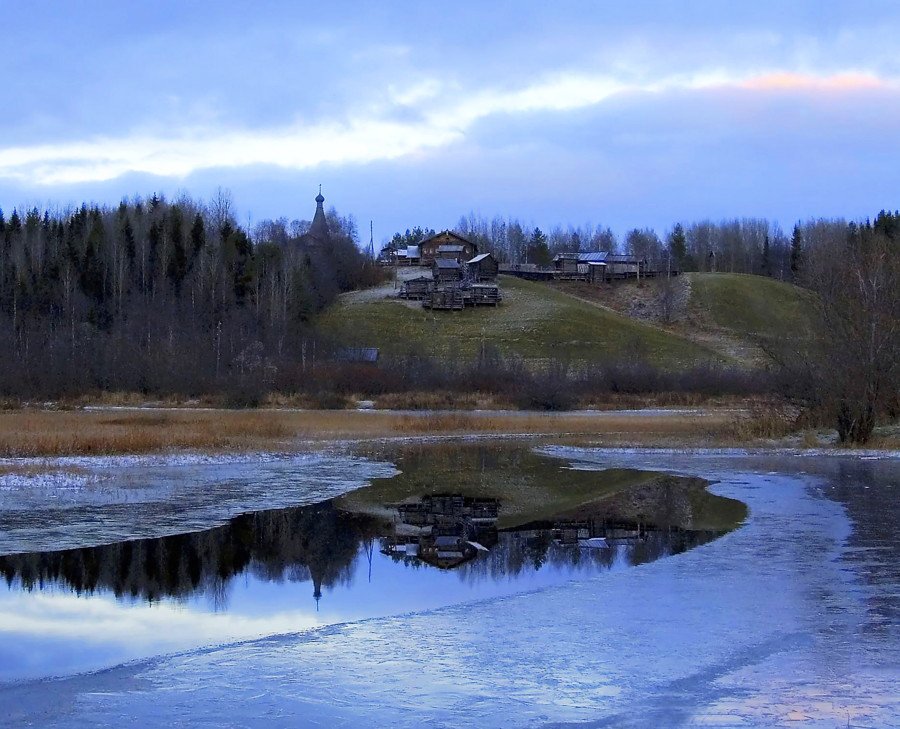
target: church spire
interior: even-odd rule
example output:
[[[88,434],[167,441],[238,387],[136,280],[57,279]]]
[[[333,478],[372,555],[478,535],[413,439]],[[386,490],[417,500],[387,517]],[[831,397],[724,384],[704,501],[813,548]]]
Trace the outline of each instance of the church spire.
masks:
[[[325,199],[321,192],[321,186],[320,184],[318,194],[315,199],[316,203],[316,209],[309,231],[308,235],[320,242],[325,242],[329,237],[329,233],[323,205]]]

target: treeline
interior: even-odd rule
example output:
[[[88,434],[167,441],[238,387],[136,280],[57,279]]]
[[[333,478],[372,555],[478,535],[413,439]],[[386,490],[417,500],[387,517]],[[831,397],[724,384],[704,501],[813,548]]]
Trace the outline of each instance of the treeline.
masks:
[[[578,226],[555,226],[547,230],[529,226],[518,219],[498,217],[490,218],[472,213],[459,219],[454,231],[478,244],[481,252],[491,251],[501,262],[525,262],[548,266],[556,254],[563,252],[607,251],[634,255],[661,267],[669,265],[684,271],[713,271],[762,275],[786,281],[799,281],[803,261],[832,246],[835,240],[845,239],[851,224],[841,219],[817,219],[798,222],[788,235],[777,223],[761,218],[746,218],[717,221],[680,222],[661,234],[651,228],[633,228],[620,238],[607,226],[586,224]],[[416,227],[394,235],[392,245],[413,245],[435,231]]]
[[[160,196],[123,202],[115,208],[84,205],[72,211],[13,210],[7,218],[0,210],[0,334],[5,345],[0,352],[0,394],[24,397],[57,396],[95,389],[193,393],[208,391],[250,375],[264,379],[273,362],[302,358],[310,336],[308,321],[341,291],[368,284],[378,273],[358,249],[353,221],[331,212],[329,225],[332,236],[328,246],[307,245],[302,237],[310,223],[297,223],[281,235],[265,235],[283,230],[278,222],[260,224],[255,239],[236,222],[228,194],[220,193],[209,205],[184,197],[172,202]]]

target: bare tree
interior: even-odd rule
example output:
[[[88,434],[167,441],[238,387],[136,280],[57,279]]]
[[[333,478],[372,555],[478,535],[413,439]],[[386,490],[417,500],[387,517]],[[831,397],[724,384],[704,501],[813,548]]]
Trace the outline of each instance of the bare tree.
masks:
[[[822,402],[835,419],[841,442],[866,443],[870,438],[877,419],[896,401],[900,378],[900,285],[900,218],[881,215],[874,225],[849,226],[845,242],[830,245],[830,250],[808,260],[807,283],[818,295],[820,326],[818,337],[819,356],[815,358],[814,368]]]

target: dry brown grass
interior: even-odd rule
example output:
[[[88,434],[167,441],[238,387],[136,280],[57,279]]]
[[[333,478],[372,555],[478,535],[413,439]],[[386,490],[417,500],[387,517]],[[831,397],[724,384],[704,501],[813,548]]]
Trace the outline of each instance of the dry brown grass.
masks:
[[[695,415],[627,416],[613,412],[548,414],[532,413],[451,413],[415,415],[383,411],[197,410],[179,409],[137,410],[82,410],[50,411],[25,409],[0,413],[0,457],[35,456],[141,454],[180,449],[210,451],[282,450],[302,447],[311,441],[358,440],[416,436],[455,436],[474,433],[556,435],[576,435],[597,437],[610,444],[651,444],[704,438],[712,424],[724,425],[730,414]]]
[[[458,393],[446,391],[411,391],[413,392],[388,393],[380,396],[375,399],[376,408],[391,410],[459,410],[492,409],[503,407],[510,407],[510,404],[497,398],[476,393]]]
[[[746,411],[733,417],[717,430],[717,437],[728,442],[744,444],[758,440],[769,440],[780,439],[797,431],[799,413],[796,409],[786,406],[773,403],[752,403]]]
[[[290,428],[278,418],[262,412],[188,411],[58,411],[24,411],[0,413],[0,455],[6,457],[27,456],[97,455],[130,453],[139,454],[179,448],[190,449],[244,449],[265,444],[292,435]]]

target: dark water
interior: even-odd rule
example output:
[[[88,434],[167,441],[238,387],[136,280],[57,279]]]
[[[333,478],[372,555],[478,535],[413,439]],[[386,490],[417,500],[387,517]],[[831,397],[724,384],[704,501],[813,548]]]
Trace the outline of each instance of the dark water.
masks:
[[[529,521],[508,502],[488,496],[469,497],[443,492],[404,497],[400,503],[382,503],[367,511],[351,511],[346,499],[327,500],[311,506],[251,512],[234,518],[221,527],[160,538],[129,540],[101,546],[0,556],[0,571],[8,587],[0,597],[4,639],[0,646],[0,681],[77,672],[150,655],[376,617],[414,612],[525,592],[647,563],[710,541],[727,530],[694,524],[699,508],[718,501],[695,480],[657,479],[636,471],[625,476],[643,483],[628,490],[628,498],[614,494],[596,503],[555,514],[544,504]],[[443,453],[450,472],[460,474],[462,465],[478,464],[481,493],[490,493],[492,478],[511,473],[508,457],[523,458],[523,453],[511,449],[485,469],[484,453],[497,453],[468,448]],[[557,475],[564,463],[527,454],[519,465],[534,474],[534,460]],[[407,474],[422,475],[422,453],[407,463]],[[356,499],[376,499],[386,495],[384,484]],[[389,489],[406,488],[402,480],[384,480]],[[619,484],[622,473],[606,478]],[[510,488],[498,486],[497,491],[508,495]]]

